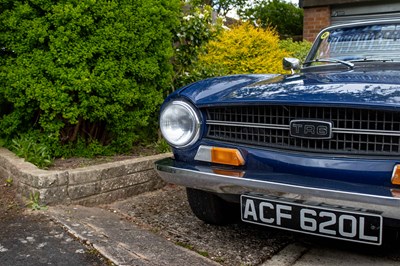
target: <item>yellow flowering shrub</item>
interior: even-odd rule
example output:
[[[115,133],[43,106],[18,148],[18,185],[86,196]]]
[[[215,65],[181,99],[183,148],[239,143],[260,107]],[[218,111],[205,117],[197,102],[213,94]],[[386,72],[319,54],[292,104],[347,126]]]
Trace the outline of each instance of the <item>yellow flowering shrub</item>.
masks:
[[[222,70],[227,74],[256,73],[289,73],[283,69],[282,64],[283,57],[287,57],[291,54],[280,47],[279,42],[280,42],[278,34],[273,28],[264,29],[255,27],[249,23],[244,23],[221,33],[217,39],[209,42],[206,46],[206,53],[199,56],[199,63],[205,68]]]

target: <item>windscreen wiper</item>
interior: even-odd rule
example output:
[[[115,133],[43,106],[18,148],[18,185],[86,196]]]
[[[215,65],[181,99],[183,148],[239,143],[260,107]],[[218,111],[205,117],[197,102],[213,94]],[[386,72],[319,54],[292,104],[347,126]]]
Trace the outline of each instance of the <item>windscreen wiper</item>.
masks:
[[[356,60],[351,60],[351,62],[394,62],[394,60],[393,59],[381,58],[372,58],[374,57],[370,58],[366,57],[365,58],[355,59]]]
[[[325,59],[317,59],[308,61],[304,63],[304,65],[308,65],[315,62],[322,62],[335,63],[339,63],[344,65],[351,69],[355,68],[354,67],[354,64],[350,62],[337,59],[329,58]]]

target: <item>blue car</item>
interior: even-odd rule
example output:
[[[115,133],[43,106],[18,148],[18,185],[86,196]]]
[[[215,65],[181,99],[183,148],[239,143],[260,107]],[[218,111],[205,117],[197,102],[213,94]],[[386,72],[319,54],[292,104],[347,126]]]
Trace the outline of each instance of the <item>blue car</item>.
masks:
[[[233,222],[237,216],[244,222],[325,237],[381,246],[383,227],[400,227],[400,20],[386,20],[333,26],[325,29],[318,35],[304,63],[294,58],[283,58],[284,68],[293,72],[289,75],[237,75],[213,78],[200,81],[182,88],[169,95],[162,106],[160,116],[160,127],[164,137],[172,147],[174,157],[156,161],[155,168],[164,181],[186,187],[189,204],[194,214],[206,223],[223,224]]]

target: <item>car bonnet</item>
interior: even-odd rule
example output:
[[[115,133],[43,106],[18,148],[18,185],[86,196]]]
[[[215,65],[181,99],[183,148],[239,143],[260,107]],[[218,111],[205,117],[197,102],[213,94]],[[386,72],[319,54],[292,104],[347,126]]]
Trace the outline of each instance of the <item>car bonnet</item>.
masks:
[[[179,92],[180,96],[186,97],[199,107],[218,105],[245,104],[263,104],[267,103],[284,104],[320,104],[337,106],[340,105],[352,106],[363,105],[397,108],[400,104],[400,71],[371,71],[367,72],[355,71],[348,71],[333,73],[329,72],[313,73],[306,73],[291,75],[239,75],[208,79],[195,83]]]

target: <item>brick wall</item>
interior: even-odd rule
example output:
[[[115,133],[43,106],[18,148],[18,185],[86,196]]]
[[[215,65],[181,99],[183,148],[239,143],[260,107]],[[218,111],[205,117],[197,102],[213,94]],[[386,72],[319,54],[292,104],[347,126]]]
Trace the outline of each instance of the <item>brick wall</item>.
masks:
[[[303,39],[313,42],[316,36],[320,31],[322,29],[330,25],[331,23],[330,19],[331,15],[330,6],[321,6],[317,7],[304,7],[304,22],[303,35]]]

